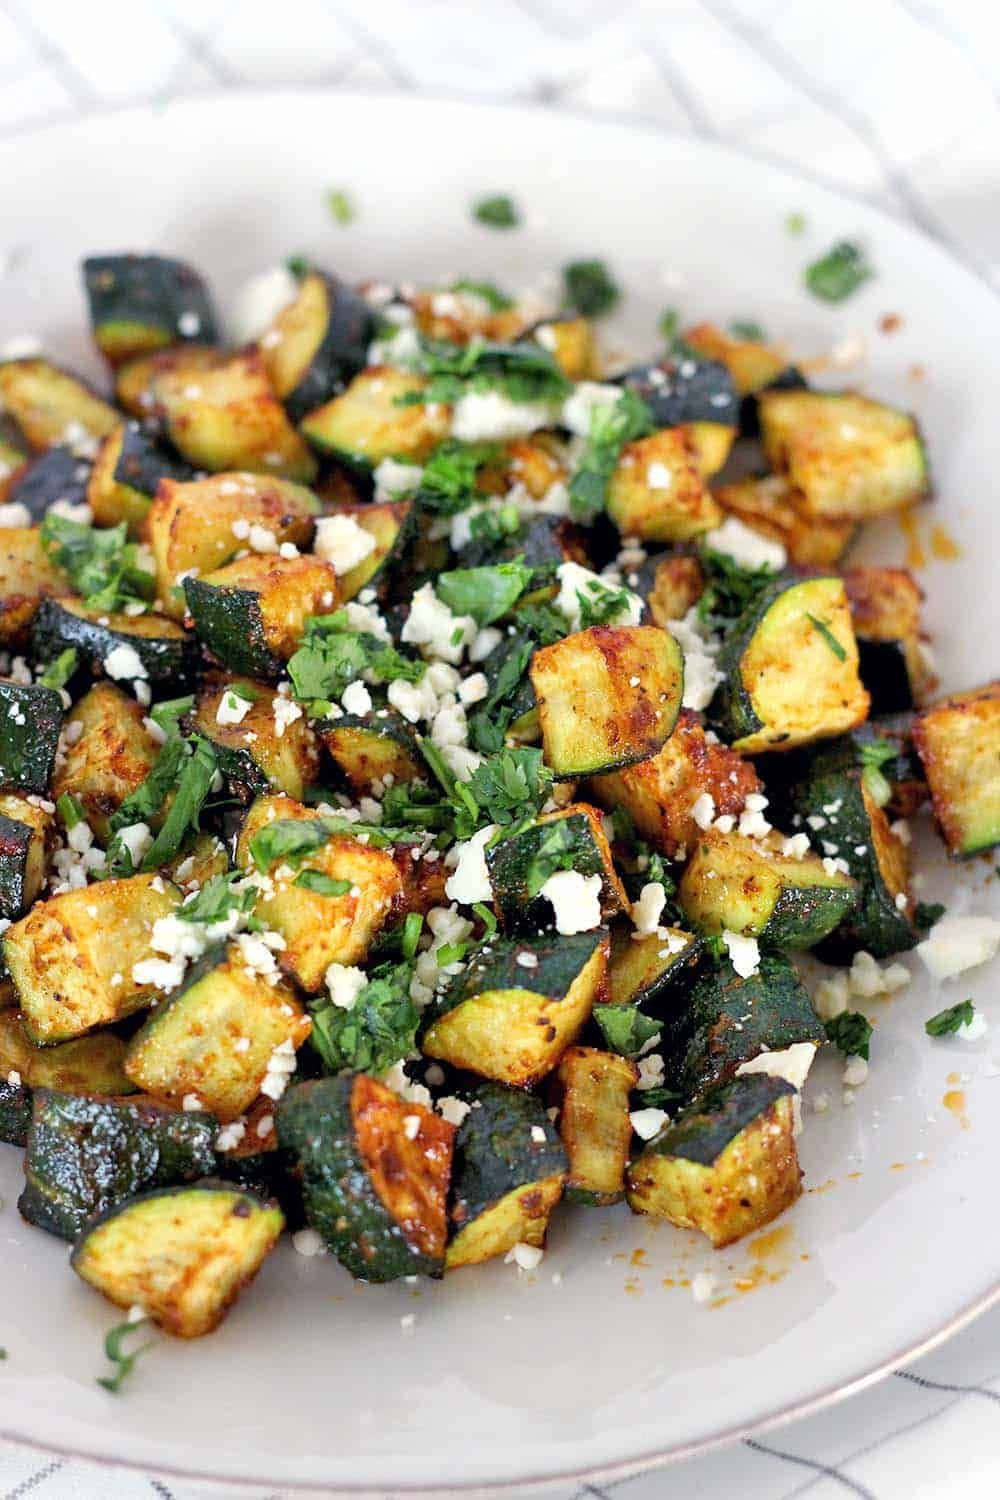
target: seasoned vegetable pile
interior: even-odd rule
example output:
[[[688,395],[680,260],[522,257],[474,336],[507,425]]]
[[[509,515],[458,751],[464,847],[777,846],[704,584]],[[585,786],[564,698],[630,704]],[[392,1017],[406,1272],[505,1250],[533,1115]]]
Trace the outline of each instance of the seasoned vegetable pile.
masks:
[[[101,255],[83,266],[95,340],[109,367],[113,400],[40,356],[0,362],[0,915],[0,1139],[24,1150],[23,1218],[73,1243],[72,1267],[113,1301],[186,1338],[210,1331],[288,1227],[303,1254],[325,1248],[355,1277],[378,1282],[505,1257],[531,1270],[560,1200],[660,1216],[725,1245],[774,1218],[799,1196],[800,1091],[818,1046],[840,1046],[849,1087],[863,1077],[872,1028],[852,1000],[905,983],[906,970],[878,963],[914,946],[934,918],[909,893],[906,817],[928,797],[951,854],[967,856],[1000,840],[1000,684],[923,706],[935,688],[914,579],[904,570],[842,565],[860,525],[926,496],[926,456],[913,418],[857,392],[814,390],[775,348],[706,324],[665,334],[651,360],[615,371],[603,366],[592,320],[616,295],[599,262],[570,267],[569,304],[554,313],[479,281],[428,290],[351,285],[301,260],[258,281],[252,341],[227,349],[206,283],[191,267],[163,257]],[[805,949],[842,968],[810,995],[792,960]],[[938,1032],[970,1025],[971,1008],[933,1018]]]

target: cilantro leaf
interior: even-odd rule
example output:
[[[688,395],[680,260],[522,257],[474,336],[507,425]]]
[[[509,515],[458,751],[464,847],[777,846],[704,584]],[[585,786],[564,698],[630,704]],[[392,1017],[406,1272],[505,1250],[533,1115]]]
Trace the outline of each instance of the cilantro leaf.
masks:
[[[605,263],[597,258],[569,263],[563,269],[565,300],[585,317],[596,317],[609,312],[621,299],[621,289],[613,279]]]
[[[825,1023],[827,1038],[846,1056],[859,1056],[868,1061],[870,1053],[870,1041],[873,1029],[867,1018],[862,1013],[845,1011]]]
[[[764,342],[766,338],[765,331],[758,322],[735,320],[729,324],[729,331],[735,339],[753,342]]]
[[[356,212],[350,199],[345,191],[341,189],[329,190],[327,197],[327,205],[332,217],[341,225],[345,226],[353,221],[356,216]]]
[[[553,782],[552,773],[543,761],[541,749],[530,747],[511,749],[504,749],[486,758],[474,772],[465,787],[480,808],[479,826],[492,823],[503,826],[535,817],[550,794]]]
[[[876,275],[860,247],[850,242],[842,241],[834,245],[832,249],[807,267],[804,274],[805,285],[816,297],[829,302],[840,302],[852,294],[868,279]]]
[[[78,661],[78,654],[75,648],[70,647],[64,650],[51,662],[47,665],[37,680],[43,686],[57,690],[62,689],[72,676],[76,669]]]
[[[569,489],[571,511],[575,519],[589,523],[604,509],[607,484],[617,465],[622,449],[626,444],[652,432],[655,424],[646,403],[632,390],[625,388],[613,406],[595,405],[592,410],[589,430],[582,457],[571,479]]]
[[[315,893],[330,897],[339,897],[347,894],[352,889],[352,883],[347,880],[334,878],[322,871],[311,869],[304,869],[297,875],[294,884]]]
[[[191,742],[184,742],[187,756],[182,763],[176,780],[175,795],[161,827],[143,860],[141,868],[147,871],[156,869],[175,855],[188,831],[198,829],[200,813],[211,787],[217,768],[217,755],[214,746],[206,739],[196,735]]]
[[[316,818],[307,820],[289,819],[276,819],[264,825],[251,839],[249,845],[250,853],[258,869],[265,872],[273,865],[280,861],[293,865],[329,841],[330,836],[323,819]]]
[[[441,515],[453,515],[465,509],[479,497],[476,481],[479,469],[496,460],[499,450],[496,445],[483,443],[467,444],[451,439],[440,444],[425,464],[418,492],[418,500],[422,509]]]
[[[611,586],[597,580],[591,580],[577,593],[580,609],[580,628],[584,629],[618,620],[627,615],[632,596],[628,590]]]
[[[190,712],[194,705],[194,695],[187,695],[171,700],[165,700],[151,707],[149,716],[156,725],[171,739],[180,735],[179,720]]]
[[[560,402],[572,392],[572,386],[549,351],[534,343],[504,344],[476,338],[464,346],[422,337],[420,341],[420,367],[430,378],[425,388],[397,397],[397,404],[404,405],[436,403],[453,404],[468,392],[497,391],[512,401],[521,403]]]
[[[225,920],[234,912],[249,912],[253,907],[258,893],[253,886],[242,885],[238,890],[235,883],[246,878],[238,871],[214,875],[198,890],[194,897],[181,905],[176,914],[180,920],[205,924],[214,924]]]
[[[155,576],[138,565],[139,551],[136,544],[128,541],[126,524],[101,530],[49,511],[41,526],[41,542],[54,562],[68,574],[74,591],[82,596],[86,605],[110,613],[122,607],[126,602],[151,600],[155,592]]]
[[[112,815],[109,825],[113,834],[124,827],[140,822],[148,823],[159,813],[176,782],[187,749],[185,740],[178,735],[165,743],[145,779],[120,805]]]
[[[325,711],[325,705],[341,696],[348,684],[367,673],[377,681],[407,680],[416,682],[424,675],[424,664],[404,656],[389,644],[368,633],[355,630],[349,623],[347,611],[341,610],[327,616],[311,616],[306,619],[302,642],[287,664],[295,698],[301,702],[316,704],[319,711]]]
[[[929,903],[917,902],[914,913],[914,925],[920,930],[925,931],[931,928],[945,915],[946,907],[940,903]]]
[[[398,965],[384,964],[375,969],[349,1010],[327,1001],[314,1002],[309,1008],[313,1023],[310,1040],[326,1067],[334,1073],[344,1069],[380,1073],[414,1051],[419,1014],[409,995],[409,987],[413,972],[412,963],[405,961]]]
[[[812,626],[822,638],[832,653],[841,661],[846,660],[847,654],[846,649],[833,633],[828,623],[807,612],[807,618]]]
[[[880,737],[875,738],[860,745],[858,752],[862,771],[862,784],[878,807],[883,807],[890,801],[893,787],[881,768],[896,756],[896,749],[890,741]]]
[[[598,1004],[593,1011],[593,1018],[610,1049],[623,1056],[633,1058],[639,1055],[644,1045],[662,1030],[662,1022],[645,1015],[636,1004]]]
[[[481,223],[492,228],[508,229],[520,225],[520,213],[512,197],[502,194],[498,194],[477,200],[472,207],[472,216]]]
[[[153,1345],[151,1339],[128,1354],[123,1351],[123,1343],[130,1335],[151,1322],[150,1318],[143,1318],[134,1322],[126,1320],[113,1327],[105,1336],[104,1345],[105,1357],[117,1368],[112,1376],[98,1377],[96,1382],[109,1392],[118,1394],[124,1380],[131,1372],[139,1356]]]
[[[774,570],[765,565],[755,569],[744,569],[726,554],[703,548],[699,557],[706,580],[706,585],[698,601],[697,612],[700,621],[713,630],[724,630],[742,615],[756,599],[758,595],[775,577]]]
[[[485,626],[506,615],[531,583],[534,571],[519,558],[499,565],[454,570],[441,574],[435,582],[435,592],[455,616],[472,616],[478,625]]]
[[[452,284],[450,288],[451,292],[466,292],[478,297],[488,304],[491,312],[502,312],[515,306],[514,300],[492,282],[467,279],[460,279]]]
[[[976,1011],[972,999],[967,999],[937,1013],[925,1022],[925,1033],[933,1038],[955,1033],[962,1027],[970,1024]]]
[[[75,796],[65,791],[58,798],[56,802],[56,811],[65,828],[69,831],[85,819],[86,813],[84,806]]]

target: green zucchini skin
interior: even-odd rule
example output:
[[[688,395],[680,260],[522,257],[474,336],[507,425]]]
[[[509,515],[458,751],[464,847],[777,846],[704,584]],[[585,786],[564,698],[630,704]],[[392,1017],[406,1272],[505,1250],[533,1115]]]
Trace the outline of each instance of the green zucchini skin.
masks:
[[[487,848],[485,857],[496,905],[506,931],[533,933],[552,925],[552,908],[546,897],[529,895],[529,878],[533,863],[540,854],[558,853],[563,861],[562,868],[571,867],[584,876],[606,875],[603,855],[594,838],[588,817],[584,814],[573,814],[568,817],[531,825]],[[602,894],[602,905],[608,895],[606,889]]]
[[[602,927],[574,935],[533,938],[530,942],[521,942],[512,937],[496,937],[482,949],[461,973],[457,975],[424,1013],[429,1022],[448,1013],[465,1002],[488,991],[518,990],[554,999],[567,997],[573,983],[607,935],[606,929]],[[526,967],[517,960],[522,953],[538,959],[534,966]]]
[[[167,452],[135,420],[124,423],[120,450],[113,474],[116,482],[151,500],[161,480],[168,479],[178,482],[185,482],[193,478],[194,470],[186,461]]]
[[[65,1239],[74,1240],[90,1219],[146,1189],[197,1179],[215,1170],[214,1143],[219,1124],[213,1116],[200,1112],[170,1112],[148,1101],[132,1102],[64,1094],[46,1089],[36,1089],[25,1157],[25,1187],[17,1203],[24,1220]]]
[[[64,714],[62,700],[58,692],[39,684],[22,685],[0,680],[0,783],[38,794],[46,793],[52,776]]]
[[[748,978],[739,977],[728,961],[702,974],[691,988],[686,1006],[674,1009],[664,1018],[660,1047],[665,1062],[664,1083],[685,1100],[696,1099],[702,1092],[731,1078],[740,1064],[757,1056],[763,1049],[780,1050],[799,1042],[823,1043],[827,1038],[807,992],[790,962],[779,954],[761,954],[758,972]]]
[[[26,888],[27,863],[30,844],[35,832],[30,826],[0,814],[0,916],[13,920],[24,914],[27,905]]]
[[[59,444],[52,447],[30,463],[14,482],[7,497],[8,503],[20,503],[26,507],[34,524],[42,520],[52,504],[60,500],[75,506],[86,502],[91,469],[91,464],[76,455],[69,446]]]
[[[856,897],[852,891],[816,887],[809,889],[799,888],[785,888],[777,900],[764,930],[760,935],[760,941],[780,950],[789,949],[796,950],[812,948],[850,916],[856,905]]]
[[[560,1138],[538,1096],[494,1082],[481,1082],[465,1096],[473,1106],[459,1127],[455,1142],[450,1217],[455,1226],[461,1230],[513,1190],[569,1171],[569,1160]],[[542,1138],[533,1137],[532,1131],[542,1131]]]
[[[813,949],[817,956],[828,962],[841,963],[863,948],[878,958],[914,948],[919,936],[906,912],[898,909],[879,868],[871,822],[862,793],[862,768],[859,758],[865,735],[848,735],[816,752],[809,761],[809,768],[792,792],[792,806],[814,846],[820,851],[825,844],[834,846],[858,884],[858,896],[854,909],[838,928]],[[819,829],[810,828],[807,818],[818,816],[825,820]],[[883,769],[891,775],[893,762]]]
[[[706,422],[734,426],[738,423],[740,402],[732,377],[725,364],[685,353],[679,360],[666,359],[653,364],[633,367],[617,377],[615,381],[639,395],[649,408],[655,427],[666,428],[696,422]]]
[[[222,663],[233,671],[265,681],[279,679],[284,669],[284,662],[273,653],[267,643],[257,592],[237,586],[208,584],[199,578],[187,577],[183,584],[188,611],[193,619],[195,632],[199,640]]]
[[[348,381],[366,366],[368,347],[375,335],[375,319],[365,300],[336,278],[324,272],[311,270],[310,274],[320,276],[326,288],[328,309],[327,323],[320,342],[308,366],[292,391],[285,399],[285,406],[293,422],[301,421],[309,412],[322,405],[344,388]]]
[[[119,645],[132,647],[145,668],[148,685],[154,691],[171,688],[179,690],[191,680],[196,670],[199,655],[197,642],[187,635],[178,636],[173,633],[173,622],[167,622],[163,636],[140,635],[118,625],[100,622],[109,619],[107,615],[77,613],[57,598],[45,598],[42,602],[32,624],[31,647],[34,659],[39,662],[51,661],[65,649],[73,648],[94,674],[102,673],[104,660]]]
[[[765,727],[753,707],[751,698],[742,681],[741,666],[742,658],[770,608],[789,585],[789,579],[780,577],[762,589],[741,616],[728,630],[716,660],[717,670],[724,675],[707,709],[707,717],[712,725],[726,741],[736,741]]]
[[[746,438],[758,438],[760,434],[760,422],[758,397],[763,391],[805,389],[809,388],[808,380],[796,366],[790,364],[759,390],[745,394],[741,399],[739,413],[739,435]]]
[[[180,260],[153,255],[112,254],[85,258],[82,269],[95,339],[104,353],[121,357],[114,335],[115,327],[123,325],[149,331],[146,339],[128,352],[137,353],[172,344],[190,342],[209,344],[219,343],[218,323],[206,285],[196,270]]]
[[[703,955],[703,939],[692,933],[684,933],[688,944],[677,953],[667,953],[665,941],[655,935],[636,941],[629,932],[618,931],[613,936],[608,975],[608,1001],[594,1005],[590,1026],[593,1044],[628,1057],[639,1056],[648,1029],[642,1022],[658,1023],[673,1005],[681,1003]]]
[[[712,1165],[739,1134],[782,1096],[796,1092],[787,1080],[758,1073],[743,1076],[708,1091],[643,1146],[643,1153],[683,1158],[707,1167]]]
[[[551,581],[552,570],[571,556],[567,543],[573,529],[565,518],[549,515],[543,515],[532,519],[498,544],[475,538],[459,550],[460,567],[490,566],[520,558],[533,570],[542,574],[537,583]]]
[[[415,1250],[374,1191],[358,1147],[351,1116],[352,1075],[304,1082],[290,1089],[278,1104],[276,1124],[279,1146],[299,1164],[306,1218],[354,1278],[381,1283],[417,1273],[440,1278],[444,1263]]]
[[[5,1078],[0,1078],[0,1143],[22,1147],[26,1146],[32,1113],[32,1090],[23,1084],[12,1084]]]
[[[347,715],[323,721],[316,726],[319,737],[331,757],[354,790],[369,792],[373,783],[390,773],[397,784],[424,778],[429,774],[415,735],[402,716],[391,710],[381,709],[367,717]]]

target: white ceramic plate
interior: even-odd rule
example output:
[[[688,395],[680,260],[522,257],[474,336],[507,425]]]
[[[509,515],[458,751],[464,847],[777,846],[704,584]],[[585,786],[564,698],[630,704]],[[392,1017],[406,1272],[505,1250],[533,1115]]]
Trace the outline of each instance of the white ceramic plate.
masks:
[[[65,1246],[19,1221],[17,1153],[2,1151],[3,1311],[0,1428],[11,1436],[114,1461],[266,1485],[368,1490],[468,1487],[637,1469],[842,1395],[953,1329],[997,1294],[995,1179],[1000,1097],[989,1045],[926,1039],[923,1018],[969,993],[1000,1026],[993,971],[978,970],[941,998],[920,977],[893,1003],[877,1005],[871,1079],[844,1107],[836,1061],[824,1058],[808,1088],[833,1100],[822,1116],[808,1108],[802,1154],[809,1191],[769,1238],[714,1254],[699,1237],[633,1218],[624,1210],[560,1212],[537,1274],[494,1263],[433,1285],[362,1287],[329,1259],[304,1260],[283,1246],[216,1335],[189,1346],[160,1340],[117,1399],[98,1388],[102,1335],[116,1315],[68,1271]],[[570,257],[606,255],[629,291],[621,327],[645,350],[662,306],[676,304],[686,318],[754,318],[808,355],[860,333],[869,356],[848,378],[918,410],[929,441],[939,500],[919,530],[939,520],[963,547],[959,562],[931,563],[921,575],[945,685],[981,683],[998,668],[997,522],[993,494],[1000,465],[1000,303],[935,245],[879,213],[772,167],[702,143],[537,111],[322,94],[257,94],[120,114],[15,140],[0,147],[7,273],[0,281],[0,339],[31,331],[70,363],[91,362],[76,264],[85,251],[153,248],[187,257],[207,272],[224,302],[241,277],[302,249],[347,275],[430,280],[455,272],[491,276],[514,289],[536,283]],[[801,291],[802,264],[846,234],[866,241],[880,276],[840,309],[830,310]],[[990,910],[998,884],[985,862],[946,871],[929,830],[917,832],[932,861],[921,894]],[[470,220],[469,201],[488,191],[512,191],[527,213],[523,230],[501,235]],[[346,187],[360,210],[350,230],[333,225],[323,199],[329,187]],[[866,541],[866,555],[902,558],[905,544],[894,522]],[[714,1272],[720,1305],[696,1305],[687,1283],[698,1270]],[[788,213],[804,213],[809,230],[796,239],[784,227]],[[876,330],[885,313],[903,318],[891,336]],[[965,1095],[957,1114],[941,1104],[948,1089]]]

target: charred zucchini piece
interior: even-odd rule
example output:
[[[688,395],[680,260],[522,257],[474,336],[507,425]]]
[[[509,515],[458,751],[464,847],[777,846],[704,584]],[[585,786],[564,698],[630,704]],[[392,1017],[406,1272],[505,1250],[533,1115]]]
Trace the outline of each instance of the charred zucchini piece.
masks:
[[[204,833],[196,836],[191,844],[187,844],[169,861],[162,868],[162,873],[185,889],[199,888],[215,875],[227,873],[231,867],[227,849],[222,840],[212,834]]]
[[[727,746],[709,741],[696,713],[685,708],[679,715],[674,732],[656,756],[623,770],[596,777],[590,783],[590,792],[601,805],[611,809],[622,807],[631,817],[639,833],[673,858],[681,859],[700,835],[691,808],[705,792],[712,797],[716,815],[737,817],[743,809],[747,796],[760,792],[760,782],[752,765]]]
[[[453,1227],[445,1261],[447,1270],[505,1255],[516,1243],[543,1246],[550,1214],[561,1197],[569,1166],[567,1154],[539,1098],[495,1083],[483,1083],[469,1096],[473,1106],[465,1117],[456,1135],[453,1181],[449,1218]]]
[[[438,998],[420,1045],[425,1055],[513,1086],[532,1086],[554,1068],[563,1052],[577,1038],[605,984],[609,943],[605,929],[573,935],[531,939],[496,938],[478,955]]]
[[[925,453],[917,424],[909,414],[856,394],[787,390],[763,392],[759,399],[761,431],[766,459],[802,494],[805,511],[812,516],[864,520],[908,505],[928,494],[929,478]]]
[[[1000,842],[1000,681],[975,690],[946,698],[916,716],[913,735],[929,786],[934,813],[951,856],[970,855]]]
[[[288,985],[274,984],[247,965],[238,942],[211,949],[190,967],[180,987],[156,1007],[130,1042],[125,1063],[126,1073],[140,1089],[177,1104],[194,1094],[202,1106],[223,1121],[233,1120],[245,1111],[261,1091],[273,1053],[298,1049],[312,1028]]]
[[[650,758],[657,753],[672,733],[680,710],[683,687],[683,657],[674,636],[656,627],[623,627],[593,626],[535,652],[530,665],[530,677],[538,705],[545,759],[558,780],[598,774]]]
[[[81,804],[87,820],[100,842],[109,839],[111,816],[126,798],[143,783],[157,759],[157,745],[145,725],[143,709],[120,688],[105,680],[87,691],[67,717],[62,759],[52,781],[53,798],[69,793]]]
[[[0,1078],[16,1074],[27,1089],[50,1088],[74,1094],[105,1095],[126,1095],[134,1092],[134,1086],[123,1071],[126,1043],[111,1031],[103,1031],[54,1045],[40,1046],[30,1039],[21,1020],[14,1010],[0,1012]]]
[[[687,1101],[695,1098],[707,1088],[729,1080],[741,1065],[765,1050],[779,1051],[800,1042],[823,1043],[826,1034],[814,1011],[808,994],[789,961],[779,954],[764,954],[760,957],[758,970],[746,979],[737,974],[728,960],[701,975],[691,988],[684,1004],[671,1009],[664,1019],[659,1050],[665,1056],[664,1084]]]
[[[816,752],[806,772],[793,790],[792,803],[816,850],[845,863],[858,886],[858,899],[852,912],[817,950],[819,957],[838,963],[862,948],[879,958],[912,948],[918,937],[911,921],[912,903],[908,893],[907,849],[894,832],[866,782],[861,738],[848,737]]]
[[[22,1147],[26,1145],[32,1112],[32,1094],[30,1089],[21,1082],[12,1083],[7,1077],[0,1077],[0,1143]]]
[[[716,936],[726,930],[757,938],[768,946],[785,949],[811,948],[848,917],[857,902],[858,888],[852,877],[812,853],[799,858],[783,856],[781,834],[757,843],[736,833],[727,835],[710,828],[701,833],[678,889],[678,902],[696,929]]]
[[[217,321],[208,290],[199,273],[182,261],[161,256],[125,254],[87,257],[82,266],[95,344],[114,367],[131,358],[193,339],[211,344],[219,341]]]
[[[279,955],[280,965],[308,992],[321,988],[327,968],[334,962],[351,965],[363,962],[376,936],[403,895],[403,883],[391,854],[344,835],[333,835],[290,868],[280,856],[267,872],[271,881],[254,910],[264,925],[284,936],[286,947]],[[254,865],[253,845],[255,838],[266,826],[288,821],[315,822],[313,810],[289,798],[261,797],[250,808],[238,841],[236,859],[240,868],[249,869]],[[316,870],[350,887],[343,895],[325,895],[295,883],[302,870]]]
[[[297,299],[279,313],[270,331],[260,340],[260,350],[272,387],[284,402],[292,421],[297,421],[336,394],[366,364],[367,348],[374,334],[374,319],[366,302],[346,285],[326,274],[312,269],[301,279]]]
[[[338,506],[336,513],[350,515],[360,527],[375,538],[375,547],[368,556],[341,576],[339,582],[340,597],[346,601],[355,598],[363,588],[372,587],[382,597],[393,580],[394,571],[404,568],[416,531],[416,508],[412,500],[397,501]]]
[[[219,350],[213,346],[184,343],[159,351],[130,359],[118,368],[115,375],[115,392],[118,403],[133,416],[142,419],[149,418],[156,408],[155,383],[162,376],[169,374],[186,376],[194,385],[204,371],[216,368],[220,357]]]
[[[27,465],[12,483],[7,498],[9,502],[24,505],[33,523],[41,522],[51,505],[60,502],[75,506],[86,502],[91,471],[89,462],[77,456],[68,444],[57,444],[41,454]]]
[[[171,1111],[149,1101],[88,1098],[45,1089],[35,1090],[24,1168],[26,1182],[17,1204],[24,1220],[65,1239],[74,1240],[90,1219],[144,1190],[196,1179],[211,1174],[215,1168],[214,1142],[219,1123],[209,1114]]]
[[[801,1177],[794,1137],[794,1089],[786,1081],[759,1074],[737,1079],[706,1095],[650,1141],[628,1169],[628,1203],[635,1212],[663,1218],[680,1227],[700,1229],[718,1249],[771,1222],[801,1195]]]
[[[245,469],[308,483],[316,474],[317,464],[300,436],[290,424],[282,406],[272,390],[260,356],[253,351],[218,357],[213,367],[204,369],[193,377],[187,371],[171,371],[157,375],[153,388],[156,412],[163,417],[171,442],[190,463],[213,472]]]
[[[633,1131],[629,1115],[629,1094],[638,1081],[638,1067],[620,1055],[588,1047],[570,1047],[560,1062],[556,1075],[560,1101],[559,1130],[570,1163],[565,1192],[568,1201],[602,1207],[619,1201],[624,1197],[625,1173]]]
[[[851,519],[812,516],[804,510],[802,498],[783,475],[770,475],[760,478],[748,478],[714,488],[713,495],[724,513],[734,516],[759,533],[780,543],[785,547],[790,564],[802,567],[830,568],[837,564],[857,533],[857,524]]]
[[[691,977],[702,951],[702,944],[697,935],[676,927],[667,927],[641,937],[629,931],[617,932],[613,939],[608,975],[608,1001],[595,1008],[594,1019],[605,1033],[608,1044],[612,1045],[610,1033],[604,1029],[613,1025],[611,1011],[634,1007],[655,1015],[678,987]]]
[[[319,503],[312,491],[290,481],[240,471],[182,483],[166,480],[159,486],[148,516],[147,531],[155,562],[158,591],[166,612],[181,618],[186,609],[183,586],[184,576],[200,577],[226,564],[244,547],[253,526],[273,534],[276,549],[286,542],[303,549],[311,546]]]
[[[247,801],[253,795],[273,791],[286,793],[291,798],[301,798],[307,786],[316,783],[320,768],[320,756],[316,738],[304,715],[286,725],[279,735],[274,711],[279,695],[270,686],[240,677],[209,685],[199,696],[192,726],[215,746],[219,769]],[[249,704],[240,723],[226,722],[227,710],[235,702],[238,709]],[[218,721],[221,708],[224,722]]]
[[[107,658],[118,648],[124,646],[133,650],[145,669],[144,679],[155,696],[162,696],[167,688],[179,693],[194,674],[197,658],[197,644],[175,621],[151,612],[138,615],[111,613],[88,607],[77,597],[44,599],[32,624],[31,647],[36,661],[51,661],[66,649],[73,648],[94,674],[102,674]]]
[[[301,432],[317,448],[363,470],[375,467],[382,459],[391,457],[421,463],[449,433],[450,407],[418,403],[400,405],[399,398],[424,389],[427,383],[424,376],[394,368],[378,366],[364,370],[353,378],[346,391],[309,413],[301,423]]]
[[[105,436],[120,422],[120,415],[109,405],[91,392],[81,380],[42,359],[33,358],[0,363],[0,404],[14,420],[33,450],[40,452],[56,444],[70,443],[77,448],[92,439],[96,450],[96,440]]]
[[[30,1038],[44,1044],[72,1038],[119,1019],[145,1006],[157,993],[156,985],[134,978],[135,965],[154,956],[150,941],[153,922],[175,910],[181,893],[155,875],[138,875],[124,879],[113,879],[38,901],[28,914],[5,931],[3,951]]]
[[[781,750],[837,736],[865,721],[870,701],[858,674],[858,652],[843,582],[839,578],[819,577],[796,582],[780,578],[762,590],[729,632],[716,661],[724,677],[709,708],[710,717],[722,737],[743,753]]]
[[[665,428],[687,423],[721,424],[735,429],[739,411],[739,397],[730,372],[723,361],[713,358],[701,359],[686,353],[677,359],[666,359],[652,364],[633,367],[618,377],[618,381],[641,397],[650,409],[654,422]]]
[[[920,613],[923,596],[921,589],[910,573],[902,569],[872,567],[849,569],[843,575],[859,650],[859,668],[861,679],[870,695],[872,716],[891,715],[912,709],[932,680],[926,666],[920,640]]]
[[[704,483],[690,429],[675,426],[625,445],[608,485],[606,508],[622,534],[656,542],[677,542],[690,540],[719,525],[723,516]]]
[[[565,808],[541,815],[536,821],[487,846],[485,855],[496,906],[506,930],[532,933],[552,924],[552,910],[549,901],[539,895],[540,888],[555,870],[571,868],[586,876],[601,875],[601,910],[606,919],[627,909],[627,899],[615,867],[599,814],[586,804],[571,804]]]
[[[84,1229],[74,1247],[70,1263],[79,1276],[118,1306],[129,1308],[137,1304],[169,1334],[190,1339],[213,1331],[278,1240],[284,1223],[282,1211],[253,1194],[207,1178],[195,1184],[170,1187],[140,1195],[114,1207]]]
[[[37,528],[0,528],[0,642],[5,648],[22,644],[31,621],[42,599],[50,595],[65,593],[70,586],[68,578],[49,558]]]
[[[702,324],[685,331],[683,335],[684,343],[702,357],[723,363],[729,371],[741,400],[739,412],[739,431],[745,437],[756,437],[759,433],[759,417],[756,397],[766,389],[806,389],[808,383],[800,371],[788,362],[784,354],[759,341],[731,338],[712,324]]]
[[[353,790],[359,793],[370,794],[375,783],[383,783],[386,775],[391,775],[395,783],[409,782],[427,776],[427,769],[411,726],[401,716],[390,710],[379,710],[366,717],[346,716],[321,722],[317,727],[319,738]]]
[[[654,624],[666,628],[669,622],[682,619],[697,602],[704,590],[704,577],[698,558],[686,556],[665,556],[661,553],[653,556],[637,570],[638,580],[633,587],[645,600],[648,616]]]
[[[11,920],[20,917],[31,905],[39,894],[45,879],[48,847],[53,831],[53,816],[42,806],[14,793],[0,793],[0,916]]]
[[[123,423],[104,439],[90,474],[86,497],[98,526],[110,527],[125,521],[132,536],[138,537],[160,481],[181,482],[190,479],[192,471],[189,465],[167,453],[138,423],[129,421]]]
[[[300,643],[306,617],[335,611],[339,598],[337,574],[331,564],[311,555],[287,558],[251,554],[203,576],[184,579],[185,598],[198,638],[223,664],[238,672],[264,679],[279,677]]]
[[[62,726],[64,712],[60,693],[39,684],[24,685],[0,679],[0,783],[36,794],[45,793],[51,779]]]
[[[405,1101],[371,1077],[361,1074],[307,1082],[293,1088],[279,1104],[277,1118],[278,1143],[299,1162],[307,1220],[354,1277],[382,1283],[417,1273],[437,1278],[443,1273],[447,1229],[446,1208],[456,1128],[426,1108]]]

